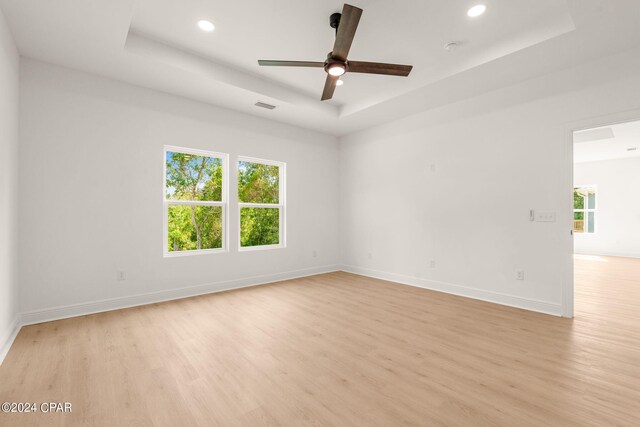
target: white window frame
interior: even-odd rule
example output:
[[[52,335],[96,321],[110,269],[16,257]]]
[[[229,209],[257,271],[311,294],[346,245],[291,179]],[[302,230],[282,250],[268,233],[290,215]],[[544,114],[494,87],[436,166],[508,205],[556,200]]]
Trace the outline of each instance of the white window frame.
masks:
[[[595,206],[592,210],[588,208],[588,200],[586,197],[584,200],[584,209],[574,209],[574,218],[576,213],[582,212],[583,214],[585,231],[581,232],[574,232],[574,233],[587,236],[596,234],[597,232],[598,221],[596,221],[597,215],[597,210],[599,202],[598,190],[596,185],[574,185],[574,192],[578,189],[584,188],[589,189],[593,189],[594,193],[596,196]],[[588,232],[589,225],[588,220],[588,215],[591,211],[594,215],[594,223],[593,232]]]
[[[279,204],[248,203],[240,202],[238,196],[238,207],[237,211],[238,227],[238,251],[241,252],[276,249],[286,248],[286,163],[284,162],[263,159],[244,156],[238,156],[235,167],[238,172],[236,179],[238,182],[239,172],[238,162],[248,162],[279,167]],[[279,244],[275,245],[249,246],[245,247],[241,245],[241,208],[266,208],[279,209]]]
[[[163,251],[164,257],[175,257],[221,253],[228,252],[228,192],[229,178],[228,171],[229,155],[225,153],[166,145],[163,150],[163,208],[164,212],[163,231]],[[167,199],[166,194],[166,160],[167,152],[172,152],[217,158],[221,159],[222,163],[222,194],[221,201],[196,201],[174,200]],[[168,209],[169,205],[206,206],[218,206],[222,208],[222,248],[205,249],[181,251],[168,251]]]

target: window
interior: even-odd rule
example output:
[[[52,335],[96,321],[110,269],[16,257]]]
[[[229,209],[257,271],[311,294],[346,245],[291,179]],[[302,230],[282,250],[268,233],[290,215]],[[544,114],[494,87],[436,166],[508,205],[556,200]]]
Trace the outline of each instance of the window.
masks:
[[[164,256],[184,255],[219,252],[226,250],[227,174],[228,158],[226,154],[174,147],[165,147],[164,230]]]
[[[574,188],[574,232],[579,233],[595,233],[596,209],[596,189],[593,185],[588,187],[578,187]]]
[[[240,225],[239,234],[240,242],[239,249],[244,250],[276,248],[285,246],[285,163],[240,157],[238,163],[238,194]]]

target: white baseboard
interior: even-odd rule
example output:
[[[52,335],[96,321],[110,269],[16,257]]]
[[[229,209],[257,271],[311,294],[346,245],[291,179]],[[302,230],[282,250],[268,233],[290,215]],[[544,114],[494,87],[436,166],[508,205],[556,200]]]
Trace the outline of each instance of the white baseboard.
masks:
[[[640,253],[622,253],[618,252],[600,251],[575,251],[575,255],[601,256],[619,257],[626,258],[640,258]]]
[[[18,315],[6,331],[1,331],[4,332],[0,336],[0,365],[2,364],[21,328],[20,316]]]
[[[557,316],[562,316],[562,306],[559,304],[531,299],[459,285],[407,276],[354,266],[346,265],[342,265],[340,270],[355,274],[394,282],[407,285],[437,291],[460,296],[484,301],[532,311]]]
[[[330,265],[267,275],[255,276],[234,280],[215,282],[175,289],[115,298],[31,311],[22,313],[20,318],[22,326],[51,321],[143,305],[179,299],[200,295],[260,285],[336,271],[340,270],[338,265]]]
[[[558,316],[562,315],[561,305],[553,303],[529,299],[457,285],[411,277],[353,266],[343,265],[330,265],[268,275],[256,276],[234,280],[215,282],[182,288],[95,301],[24,312],[17,317],[12,329],[6,332],[4,341],[0,339],[0,365],[4,359],[22,326],[92,314],[201,295],[254,286],[337,271],[343,271],[360,275],[461,296],[519,308]]]

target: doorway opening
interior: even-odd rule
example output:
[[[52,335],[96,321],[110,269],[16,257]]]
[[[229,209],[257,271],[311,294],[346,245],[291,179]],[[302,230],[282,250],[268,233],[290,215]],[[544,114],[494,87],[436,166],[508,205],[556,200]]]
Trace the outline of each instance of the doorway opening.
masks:
[[[632,121],[573,132],[573,231],[574,261],[574,295],[575,315],[602,316],[616,310],[627,312],[640,304],[640,121]]]

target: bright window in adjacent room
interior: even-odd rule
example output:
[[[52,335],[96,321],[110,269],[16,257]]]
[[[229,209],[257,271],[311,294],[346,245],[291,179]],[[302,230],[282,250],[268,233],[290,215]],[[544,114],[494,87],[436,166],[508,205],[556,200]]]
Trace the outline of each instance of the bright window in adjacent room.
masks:
[[[220,153],[175,147],[165,147],[164,230],[164,256],[199,254],[219,252],[226,250],[227,174],[228,155]]]
[[[285,163],[252,158],[238,157],[238,186],[240,250],[279,248],[285,246]]]
[[[595,233],[596,215],[596,190],[595,186],[589,186],[587,187],[578,187],[574,188],[574,224],[573,228],[575,233]]]

